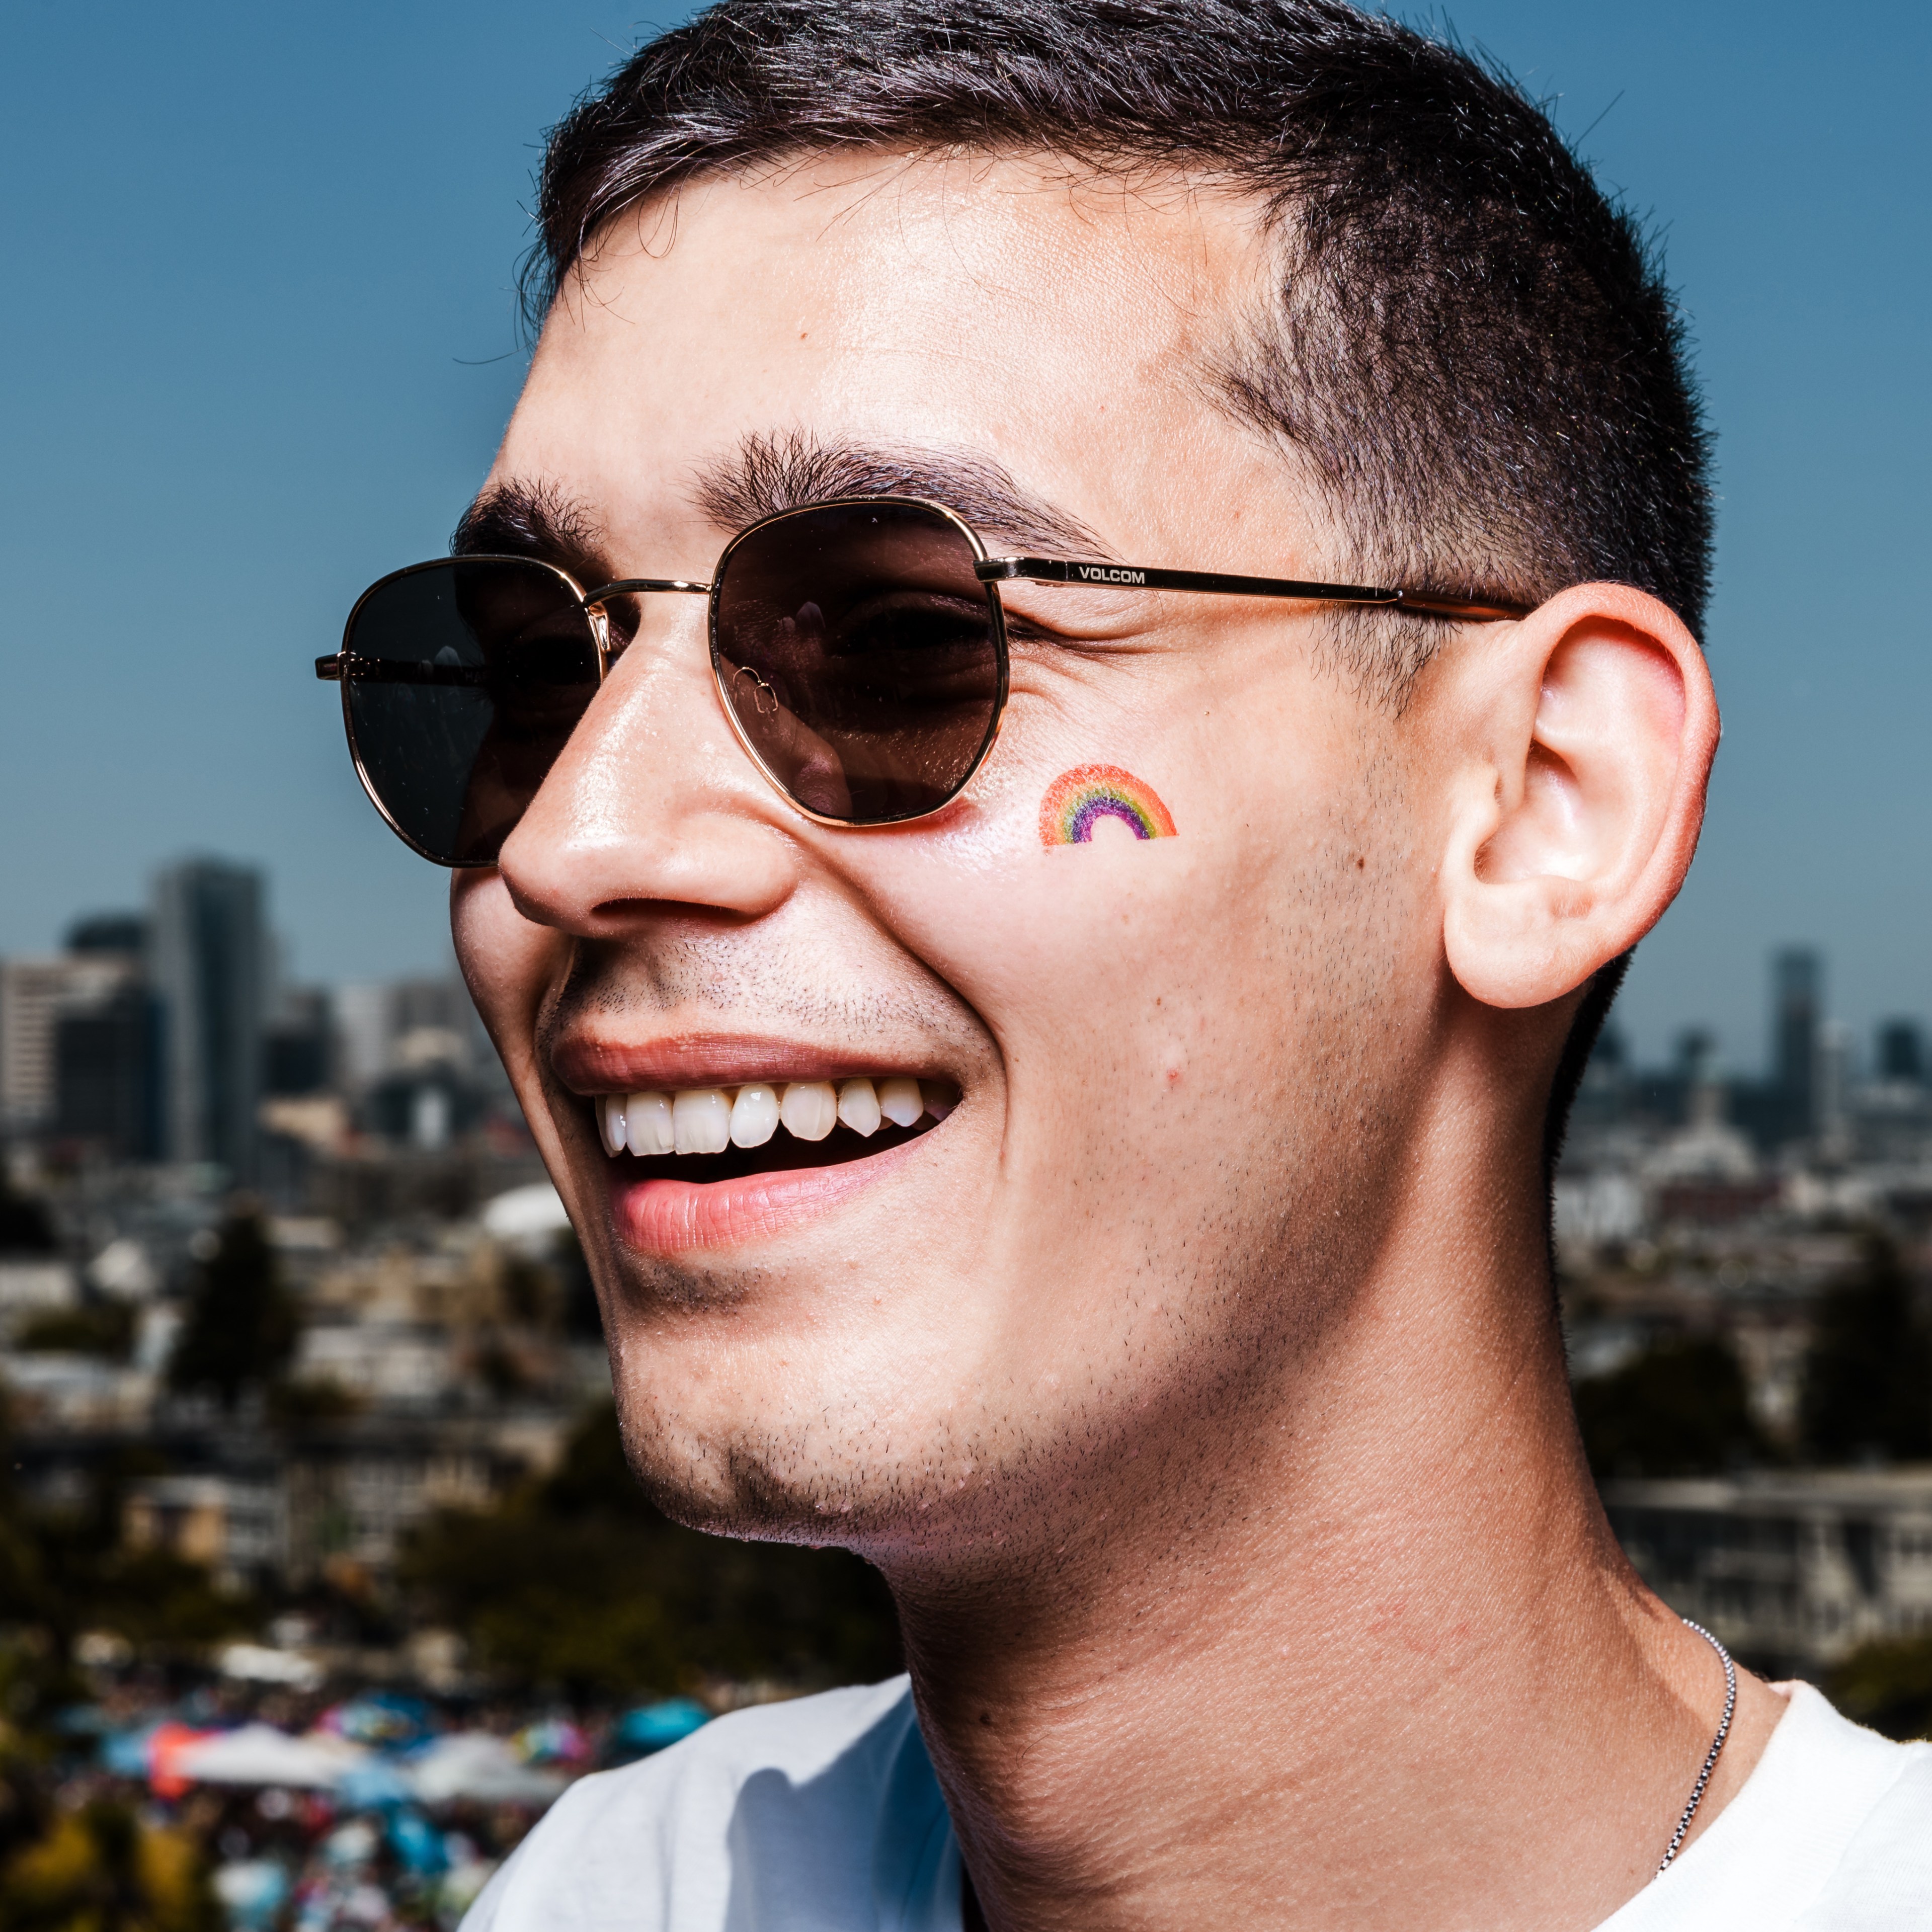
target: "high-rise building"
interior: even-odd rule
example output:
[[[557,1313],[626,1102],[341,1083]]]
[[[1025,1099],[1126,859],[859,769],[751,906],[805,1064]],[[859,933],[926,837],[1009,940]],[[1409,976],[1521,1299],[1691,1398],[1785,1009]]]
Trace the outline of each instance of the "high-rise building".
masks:
[[[310,1096],[323,1091],[332,1084],[334,1062],[332,1017],[327,994],[320,988],[284,989],[268,1028],[265,1043],[264,1088],[268,1095],[289,1097]]]
[[[1822,1008],[1822,962],[1819,953],[1811,949],[1793,948],[1780,951],[1774,956],[1772,1072],[1786,1133],[1792,1137],[1809,1137],[1818,1126],[1817,1088]]]
[[[76,920],[69,928],[65,941],[67,952],[73,956],[116,956],[137,964],[145,959],[148,944],[148,921],[141,914],[130,910],[88,914]]]
[[[480,1036],[490,1060],[494,1060],[462,981],[454,975],[342,986],[334,989],[333,1005],[340,1076],[352,1091],[363,1092],[395,1070],[435,1061],[468,1070],[479,1057],[476,1044]]]
[[[1918,1022],[1906,1018],[1883,1022],[1878,1030],[1877,1071],[1880,1078],[1886,1082],[1923,1084],[1925,1076],[1925,1058],[1922,1033]]]
[[[1828,1160],[1843,1160],[1852,1152],[1852,1125],[1850,1112],[1851,1030],[1844,1022],[1828,1021],[1821,1026],[1814,1096],[1815,1133],[1820,1153]]]
[[[160,1156],[163,1146],[160,1015],[158,1003],[144,982],[131,977],[103,1004],[64,1014],[58,1022],[55,1044],[57,1096],[55,1130],[62,1140],[82,1143],[117,1161],[151,1161]]]
[[[57,1031],[64,1016],[95,1008],[112,998],[134,976],[134,964],[118,954],[17,958],[0,961],[0,1124],[15,1130],[38,1131],[52,1125],[58,1106]]]
[[[271,961],[264,917],[262,878],[253,868],[205,858],[184,862],[163,872],[155,878],[150,970],[164,1025],[164,1140],[167,1156],[173,1160],[218,1164],[240,1183],[255,1178]]]

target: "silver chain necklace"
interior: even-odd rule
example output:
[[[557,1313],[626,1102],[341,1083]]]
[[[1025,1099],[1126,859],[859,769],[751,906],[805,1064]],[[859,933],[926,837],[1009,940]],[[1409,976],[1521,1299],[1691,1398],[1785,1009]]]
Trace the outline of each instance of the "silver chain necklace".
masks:
[[[1727,1737],[1734,1714],[1737,1688],[1736,1665],[1725,1647],[1708,1630],[1686,1618],[1686,1626],[1710,1643],[1721,1660],[1725,1674],[1726,1694],[1722,1718],[1672,1839],[1658,1869],[1658,1876],[1668,1869],[1678,1852],[1697,1810]]]

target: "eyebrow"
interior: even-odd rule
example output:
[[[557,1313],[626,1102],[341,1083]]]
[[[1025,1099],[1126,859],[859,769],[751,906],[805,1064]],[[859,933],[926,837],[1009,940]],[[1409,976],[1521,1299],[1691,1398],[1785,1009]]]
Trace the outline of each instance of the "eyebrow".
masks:
[[[461,517],[450,542],[452,556],[506,555],[532,556],[562,568],[586,590],[609,583],[617,574],[610,565],[599,523],[588,506],[550,482],[512,480],[490,487],[478,495]]]
[[[988,538],[998,538],[1022,549],[1102,559],[1106,549],[1086,525],[1021,486],[1000,464],[983,457],[940,448],[822,440],[806,432],[748,434],[728,458],[699,469],[693,479],[694,499],[710,520],[728,536],[780,512],[813,503],[862,496],[918,497],[944,504]],[[509,479],[482,492],[464,514],[451,540],[452,556],[530,556],[562,568],[588,591],[618,579],[598,518],[589,505],[550,482]]]
[[[1022,546],[1095,556],[1105,554],[1094,533],[1079,521],[1021,486],[997,461],[970,453],[915,446],[871,445],[848,440],[823,441],[808,432],[790,431],[747,436],[729,458],[700,470],[695,478],[697,501],[719,529],[734,532],[764,518],[813,502],[860,496],[910,496],[934,501],[952,510],[986,537],[998,537]]]

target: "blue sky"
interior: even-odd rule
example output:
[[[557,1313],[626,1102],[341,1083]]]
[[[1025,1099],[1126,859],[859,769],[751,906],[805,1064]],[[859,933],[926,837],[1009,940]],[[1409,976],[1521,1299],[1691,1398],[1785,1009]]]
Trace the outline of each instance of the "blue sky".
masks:
[[[439,551],[501,432],[522,368],[511,290],[542,130],[652,26],[679,16],[564,0],[516,8],[490,0],[274,6],[8,0],[0,83],[1,224],[13,295],[0,310],[0,952],[49,948],[76,912],[139,901],[154,865],[190,849],[262,862],[297,973],[329,980],[435,968],[447,956],[442,881],[382,829],[353,784],[332,695],[309,674],[358,589],[387,568]],[[1728,724],[1704,845],[1689,888],[1639,957],[1623,1018],[1647,1057],[1686,1023],[1711,1023],[1738,1066],[1761,1058],[1766,952],[1790,940],[1827,949],[1832,1006],[1861,1030],[1892,1012],[1932,1016],[1932,620],[1912,589],[1926,566],[1932,411],[1924,312],[1932,295],[1931,10],[1906,3],[1844,8],[1488,0],[1433,13],[1546,95],[1608,183],[1658,224],[1691,319],[1720,455],[1720,550],[1709,646]]]

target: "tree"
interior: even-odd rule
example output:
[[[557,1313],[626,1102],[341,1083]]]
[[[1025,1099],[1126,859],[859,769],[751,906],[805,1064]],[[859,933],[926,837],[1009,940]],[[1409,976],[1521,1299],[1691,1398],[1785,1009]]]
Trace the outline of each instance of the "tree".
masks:
[[[1718,1473],[1738,1463],[1764,1460],[1769,1448],[1749,1408],[1746,1386],[1736,1358],[1729,1346],[1714,1339],[1665,1340],[1612,1372],[1579,1382],[1574,1393],[1589,1466],[1599,1479],[1615,1476],[1661,1477]]]
[[[50,1215],[44,1201],[15,1192],[4,1172],[0,1172],[0,1252],[50,1255],[58,1252],[59,1240]]]
[[[98,1798],[50,1817],[44,1836],[15,1853],[0,1870],[0,1924],[9,1932],[219,1932],[225,1918],[197,1850],[184,1834],[146,1823],[126,1806]]]
[[[241,1207],[231,1214],[220,1229],[214,1251],[201,1265],[188,1316],[169,1366],[170,1385],[183,1390],[212,1390],[226,1408],[232,1409],[245,1385],[266,1385],[274,1380],[292,1354],[299,1325],[295,1304],[280,1282],[277,1261],[261,1216],[253,1208]]]
[[[428,1610],[462,1630],[481,1663],[520,1685],[560,1685],[579,1697],[617,1697],[675,1690],[705,1673],[822,1684],[865,1681],[900,1668],[896,1618],[884,1582],[870,1567],[848,1553],[706,1536],[672,1523],[650,1505],[625,1465],[613,1406],[604,1404],[580,1426],[554,1475],[488,1514],[447,1512],[413,1540],[403,1566],[404,1582]]]
[[[1890,1737],[1902,1740],[1932,1736],[1932,1636],[1923,1636],[1875,1640],[1862,1645],[1843,1660],[1832,1673],[1828,1687],[1832,1700],[1846,1715]]]
[[[1822,1297],[1803,1368],[1800,1427],[1806,1448],[1819,1461],[1843,1462],[1870,1456],[1903,1460],[1932,1456],[1932,1348],[1894,1244],[1881,1235],[1867,1237],[1859,1267]]]

